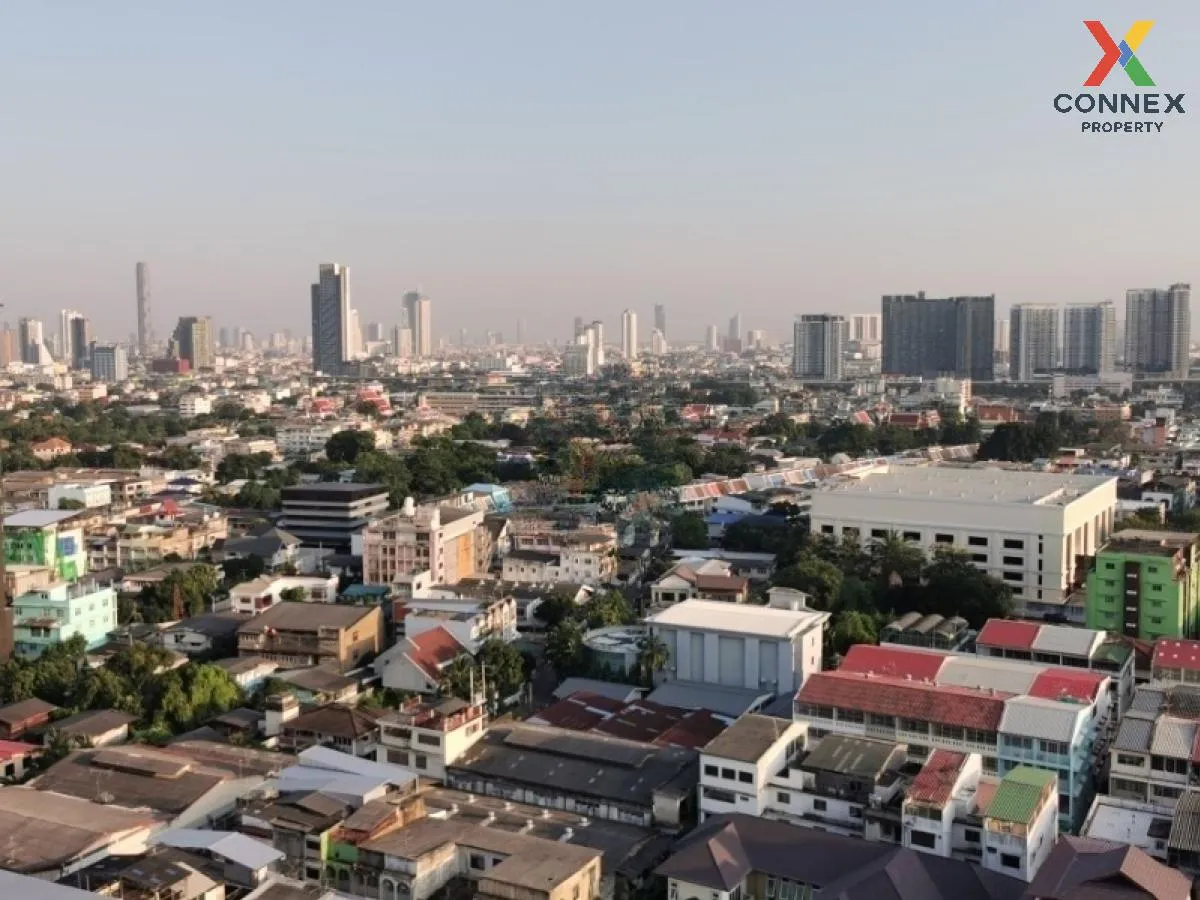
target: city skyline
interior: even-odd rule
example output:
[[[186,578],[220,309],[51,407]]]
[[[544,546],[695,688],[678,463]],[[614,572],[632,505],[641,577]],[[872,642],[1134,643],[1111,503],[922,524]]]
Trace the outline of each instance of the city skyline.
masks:
[[[143,259],[153,268],[153,325],[161,337],[181,315],[202,315],[261,334],[308,324],[304,301],[314,264],[333,258],[355,269],[357,306],[364,321],[385,321],[408,285],[420,282],[438,303],[437,336],[454,336],[460,324],[508,333],[516,310],[531,342],[558,336],[577,309],[603,319],[614,333],[623,307],[650,321],[656,303],[676,310],[671,340],[702,340],[705,323],[724,323],[735,306],[747,325],[781,339],[795,316],[831,308],[873,313],[880,294],[922,288],[937,296],[995,294],[999,316],[1013,303],[1100,301],[1171,279],[1189,280],[1198,211],[1176,201],[1191,176],[1195,126],[1187,115],[1159,136],[1130,140],[1083,137],[1048,102],[1057,91],[1078,87],[1094,62],[1095,44],[1072,7],[1049,9],[1031,34],[1025,10],[1002,7],[984,20],[959,4],[926,1],[917,8],[876,4],[866,17],[774,4],[749,9],[667,2],[637,11],[639,28],[630,36],[630,4],[588,12],[573,9],[499,10],[472,4],[472,29],[450,10],[366,2],[329,46],[327,12],[311,3],[238,9],[240,28],[228,36],[221,4],[188,11],[78,10],[69,29],[49,10],[23,6],[5,21],[12,44],[0,67],[10,83],[38,85],[10,96],[0,122],[13,137],[0,151],[0,164],[27,175],[7,188],[0,232],[0,294],[14,320],[71,307],[91,318],[101,339],[125,338],[135,327],[129,269]],[[1200,9],[1165,1],[1146,48],[1158,84],[1183,91]],[[916,60],[892,39],[919,15],[939,57]],[[1113,196],[1129,197],[1142,225],[1133,234],[1110,210]],[[339,128],[314,134],[314,111],[338,108]],[[1121,6],[1109,0],[1088,7],[1088,16],[1120,19]],[[546,38],[556,31],[589,35],[571,50]],[[419,45],[414,56],[393,53],[397,33]],[[835,67],[842,82],[834,93],[816,88]],[[1019,45],[1036,66],[1021,65],[1004,47]],[[215,297],[208,284],[215,269],[229,288]],[[319,55],[328,62],[317,75],[306,62]],[[854,66],[845,67],[845,47],[856,47]],[[945,79],[957,65],[971,78]]]

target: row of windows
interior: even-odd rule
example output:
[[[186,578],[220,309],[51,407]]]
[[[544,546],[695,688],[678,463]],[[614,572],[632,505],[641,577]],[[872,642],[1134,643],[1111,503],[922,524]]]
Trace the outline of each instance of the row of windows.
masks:
[[[704,774],[710,777],[719,778],[730,781],[736,781],[749,784],[753,784],[753,773],[742,771],[736,771],[730,768],[719,768],[717,765],[707,764],[704,767]]]
[[[1004,550],[1024,550],[1025,544],[1023,539],[1006,538],[1002,540],[1001,544]],[[985,548],[990,546],[989,538],[984,536],[970,535],[967,539],[967,546]],[[935,533],[932,543],[939,544],[952,545],[955,541],[954,535],[947,533]],[[884,540],[893,532],[889,529],[881,528],[875,528],[870,530],[870,537],[874,540]],[[904,531],[899,534],[904,541],[921,542],[922,538],[921,532],[915,531]],[[857,537],[859,532],[858,528],[846,525],[842,530],[843,534],[850,536]],[[822,524],[821,533],[827,535],[834,535],[835,527],[831,524]]]
[[[943,740],[966,741],[980,744],[995,745],[997,733],[940,723],[931,723],[921,720],[872,713],[866,715],[860,710],[805,704],[797,704],[795,708],[797,715],[830,720],[835,719],[850,724],[864,724],[870,726],[884,728],[900,728],[907,731],[927,734],[932,733]]]

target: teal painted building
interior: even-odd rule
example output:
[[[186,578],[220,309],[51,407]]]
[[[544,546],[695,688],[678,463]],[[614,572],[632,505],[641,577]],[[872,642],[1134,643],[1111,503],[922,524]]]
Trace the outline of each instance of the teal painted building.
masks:
[[[90,649],[102,645],[117,626],[117,597],[112,587],[100,587],[93,582],[60,583],[28,592],[13,599],[14,653],[19,657],[29,659],[38,657],[49,647],[63,642],[76,635],[83,635]]]

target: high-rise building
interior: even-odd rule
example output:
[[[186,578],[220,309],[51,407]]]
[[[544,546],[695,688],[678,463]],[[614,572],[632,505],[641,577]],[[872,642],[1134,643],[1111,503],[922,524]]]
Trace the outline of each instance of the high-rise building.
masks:
[[[330,375],[341,375],[352,356],[352,345],[350,335],[352,320],[350,301],[349,267],[336,263],[320,264],[318,282],[311,285],[312,329],[312,349],[313,371]]]
[[[89,368],[89,357],[92,338],[90,320],[81,314],[73,313],[64,321],[64,358],[74,370],[84,370]]]
[[[760,350],[764,348],[766,344],[766,332],[762,329],[752,329],[747,332],[746,345],[746,349],[755,350]],[[845,330],[843,327],[843,334]]]
[[[413,333],[414,355],[423,358],[432,355],[432,311],[430,299],[417,291],[409,291],[403,297],[402,304],[407,316],[407,322]]]
[[[815,381],[834,382],[844,380],[843,345],[845,318],[839,315],[817,314],[813,315],[800,315],[794,325],[793,358],[793,373],[797,379]]]
[[[213,345],[213,332],[211,318],[206,316],[196,317],[180,317],[172,339],[174,354],[179,359],[186,360],[193,371],[205,369],[212,370],[215,366],[215,353]]]
[[[240,341],[240,346],[242,351],[247,352],[253,352],[256,344],[254,334],[248,331],[241,332]]]
[[[128,379],[128,360],[125,348],[116,344],[110,344],[104,345],[92,343],[89,349],[92,378],[96,381],[111,383],[118,383]]]
[[[366,333],[366,341],[373,343],[384,341],[383,325],[377,322],[372,322],[367,324]]]
[[[729,319],[727,334],[728,340],[741,342],[742,336],[742,323],[741,314],[737,313]]]
[[[21,345],[18,332],[6,323],[0,331],[0,367],[6,368],[12,363],[22,361]]]
[[[651,337],[651,351],[653,356],[662,356],[667,352],[668,346],[664,333],[661,329],[655,328]]]
[[[577,315],[574,319],[573,337],[578,337],[582,334],[584,327],[584,322],[583,317]]]
[[[622,314],[622,354],[626,360],[636,359],[638,352],[637,319],[637,313],[627,308]]]
[[[398,325],[393,328],[392,341],[392,347],[393,355],[398,358],[411,358],[413,354],[413,336],[411,328],[405,325]]]
[[[1059,342],[1060,309],[1056,306],[1044,304],[1014,304],[1010,311],[1010,352],[1009,356],[1010,376],[1014,381],[1032,381],[1035,375],[1048,373],[1056,368]]]
[[[137,262],[135,268],[137,308],[137,323],[138,353],[144,358],[150,358],[153,341],[153,329],[151,315],[151,290],[148,263],[144,262]]]
[[[654,307],[654,328],[661,332],[664,339],[666,338],[667,332],[665,304],[656,304]]]
[[[1126,298],[1125,339],[1125,366],[1137,373],[1152,373],[1186,378],[1190,365],[1190,284],[1176,283],[1165,290],[1157,289],[1128,290]]]
[[[597,371],[605,365],[606,360],[605,356],[604,331],[603,322],[596,320],[586,327],[586,330],[591,332],[591,342],[593,362],[593,370]]]
[[[930,298],[920,291],[917,295],[887,295],[882,298],[882,372],[886,374],[931,377],[947,375],[979,381],[994,380],[995,309],[994,296],[956,297],[942,299]]]
[[[41,320],[29,318],[21,318],[18,328],[22,362],[33,365],[45,365],[53,361],[45,342],[44,328]]]
[[[229,327],[223,327],[219,329],[219,345],[223,350],[228,350],[235,346],[231,342],[231,333]]]
[[[719,340],[718,327],[714,324],[707,325],[705,344],[707,350],[711,351],[715,351],[719,350]]]
[[[1064,335],[1063,368],[1070,372],[1091,373],[1110,373],[1116,368],[1116,319],[1115,306],[1110,300],[1099,303],[1080,303],[1067,305],[1064,317]]]
[[[854,314],[847,319],[847,340],[862,344],[880,343],[881,339],[881,316],[877,314]]]

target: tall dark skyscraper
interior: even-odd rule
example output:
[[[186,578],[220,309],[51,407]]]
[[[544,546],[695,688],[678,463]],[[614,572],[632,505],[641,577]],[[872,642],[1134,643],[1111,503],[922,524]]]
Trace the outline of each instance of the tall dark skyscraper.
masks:
[[[667,336],[666,312],[664,304],[658,304],[654,306],[654,328],[661,332],[664,338]]]
[[[149,270],[147,262],[137,262],[136,267],[137,314],[137,333],[139,354],[144,358],[150,356],[150,349],[153,342],[153,335],[151,317],[151,294]]]
[[[348,267],[335,263],[326,263],[319,266],[319,281],[311,286],[313,371],[330,375],[341,375],[347,362],[352,358],[349,335],[351,319],[349,276]]]
[[[68,319],[68,332],[70,340],[70,364],[73,369],[80,370],[89,369],[92,338],[89,319],[80,314],[75,314]]]
[[[885,295],[882,299],[882,370],[884,374],[930,377],[949,375],[980,381],[994,380],[994,351],[995,309],[994,296],[926,298],[923,291],[915,295]]]

